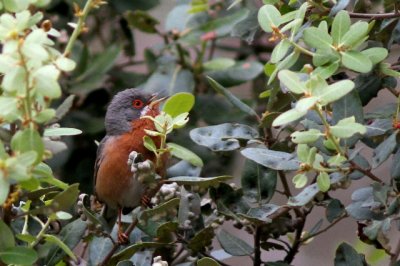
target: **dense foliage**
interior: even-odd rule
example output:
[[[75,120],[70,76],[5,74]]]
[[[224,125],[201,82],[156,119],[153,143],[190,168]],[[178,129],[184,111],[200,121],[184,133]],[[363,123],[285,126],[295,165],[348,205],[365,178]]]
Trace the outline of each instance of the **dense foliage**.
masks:
[[[384,262],[399,266],[400,245],[398,241],[400,206],[399,92],[396,88],[399,64],[396,46],[400,41],[399,11],[397,1],[319,1],[237,0],[233,1],[179,0],[166,16],[164,26],[148,11],[162,4],[156,0],[81,1],[57,0],[2,0],[0,4],[0,40],[2,48],[0,58],[0,265],[123,265],[219,265],[228,265],[211,251],[216,239],[228,257],[248,256],[254,265],[284,266],[292,264],[303,246],[347,218],[359,226],[354,238],[385,252]],[[150,136],[162,136],[159,148],[150,137],[144,137],[145,146],[160,158],[167,152],[172,155],[166,176],[140,179],[151,184],[154,208],[140,207],[122,218],[131,241],[126,247],[116,242],[116,227],[108,225],[99,211],[101,206],[91,197],[93,167],[97,141],[104,136],[103,119],[107,103],[117,91],[135,86],[149,93],[159,92],[170,97],[154,121],[157,130],[146,132]],[[349,243],[337,243],[334,265],[368,265],[364,255],[359,253]],[[140,52],[136,47],[135,36],[140,31],[160,39]],[[386,90],[392,99],[389,104],[380,100],[378,109],[366,112],[364,107]],[[316,207],[324,208],[327,215],[311,225],[309,219]],[[250,243],[226,230],[232,225],[254,240]],[[331,192],[343,189],[351,200],[350,205]],[[283,256],[277,261],[270,261],[265,254],[276,251]],[[377,176],[374,171],[384,164],[389,169],[384,176]],[[353,190],[349,186],[361,179],[368,185]],[[284,204],[277,204],[277,194],[286,198]],[[147,72],[137,71],[137,66],[145,67]],[[236,167],[241,160],[244,167]],[[229,183],[240,179],[240,184]]]

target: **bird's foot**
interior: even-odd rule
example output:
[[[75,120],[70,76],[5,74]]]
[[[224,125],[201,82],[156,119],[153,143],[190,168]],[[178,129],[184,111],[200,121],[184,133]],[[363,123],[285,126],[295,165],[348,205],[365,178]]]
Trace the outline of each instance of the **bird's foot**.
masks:
[[[151,198],[146,195],[143,195],[141,199],[141,202],[142,206],[149,207],[147,208],[152,208],[153,206],[153,204],[151,202]]]
[[[121,245],[125,245],[129,243],[129,238],[127,234],[125,234],[122,230],[118,232],[118,243]]]

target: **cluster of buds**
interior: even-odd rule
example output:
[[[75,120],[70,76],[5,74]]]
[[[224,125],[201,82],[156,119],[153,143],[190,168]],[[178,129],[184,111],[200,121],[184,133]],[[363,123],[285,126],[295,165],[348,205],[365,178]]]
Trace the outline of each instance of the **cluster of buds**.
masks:
[[[167,184],[163,184],[162,186],[155,196],[151,199],[151,203],[155,205],[159,204],[161,202],[165,202],[173,198],[181,197],[180,196],[179,186],[177,183],[173,182],[174,183]]]

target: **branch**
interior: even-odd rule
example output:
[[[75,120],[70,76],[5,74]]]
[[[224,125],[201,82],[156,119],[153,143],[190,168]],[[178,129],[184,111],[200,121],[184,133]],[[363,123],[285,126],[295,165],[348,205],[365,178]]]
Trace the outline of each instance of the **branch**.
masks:
[[[284,193],[287,197],[288,198],[292,196],[289,186],[287,182],[286,177],[284,172],[280,170],[279,172],[278,170],[278,174],[282,183],[284,189]]]
[[[70,53],[76,40],[81,32],[82,32],[84,27],[84,23],[91,9],[97,7],[101,4],[104,4],[100,1],[98,0],[88,0],[85,5],[83,10],[81,11],[79,10],[75,13],[78,18],[78,22],[68,42],[64,52],[63,55],[67,57]]]
[[[260,266],[261,264],[261,249],[260,242],[261,234],[261,230],[260,226],[257,226],[255,231],[254,238],[254,260],[253,265],[256,266]]]
[[[381,184],[384,184],[384,182],[378,177],[374,175],[371,171],[367,170],[366,170],[362,168],[354,162],[352,161],[350,161],[350,163],[353,169],[358,171],[369,177],[371,179]]]
[[[364,13],[359,13],[349,12],[350,17],[352,18],[356,18],[373,19],[377,19],[381,20],[385,19],[396,18],[400,17],[400,13],[394,12],[396,13],[377,13],[375,14],[371,13],[372,14]]]
[[[305,242],[310,239],[327,231],[343,219],[347,217],[348,217],[346,213],[331,223],[326,227],[315,233],[307,236],[303,238],[299,241],[304,242]]]

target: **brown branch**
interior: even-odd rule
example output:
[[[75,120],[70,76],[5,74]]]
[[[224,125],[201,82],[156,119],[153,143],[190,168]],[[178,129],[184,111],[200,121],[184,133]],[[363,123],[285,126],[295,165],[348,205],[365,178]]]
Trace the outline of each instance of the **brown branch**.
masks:
[[[260,266],[262,262],[261,261],[261,248],[260,244],[261,240],[261,230],[260,226],[257,226],[255,230],[254,239],[254,258],[253,265],[256,266]]]
[[[295,235],[295,238],[292,247],[291,247],[289,252],[284,259],[284,263],[285,262],[289,264],[292,262],[300,247],[302,243],[301,238],[302,233],[305,225],[305,219],[301,219],[298,224],[297,227]]]
[[[315,233],[311,235],[309,235],[305,237],[300,240],[301,242],[305,242],[309,239],[321,234],[327,231],[334,226],[343,219],[349,216],[346,215],[348,214],[345,214],[338,218],[326,227]]]
[[[286,177],[284,172],[280,170],[279,172],[278,170],[278,174],[279,176],[284,189],[284,193],[288,198],[292,196],[289,186],[287,182]]]
[[[375,13],[377,14],[370,13],[372,14],[364,13],[359,13],[349,12],[350,17],[352,18],[356,18],[373,19],[378,19],[380,20],[394,18],[398,18],[400,17],[400,13],[394,12],[396,13]]]
[[[384,183],[380,178],[375,175],[370,171],[362,168],[354,162],[352,161],[350,161],[351,167],[354,169],[352,170],[356,170],[362,173],[367,176],[371,179],[381,184],[385,184]]]

